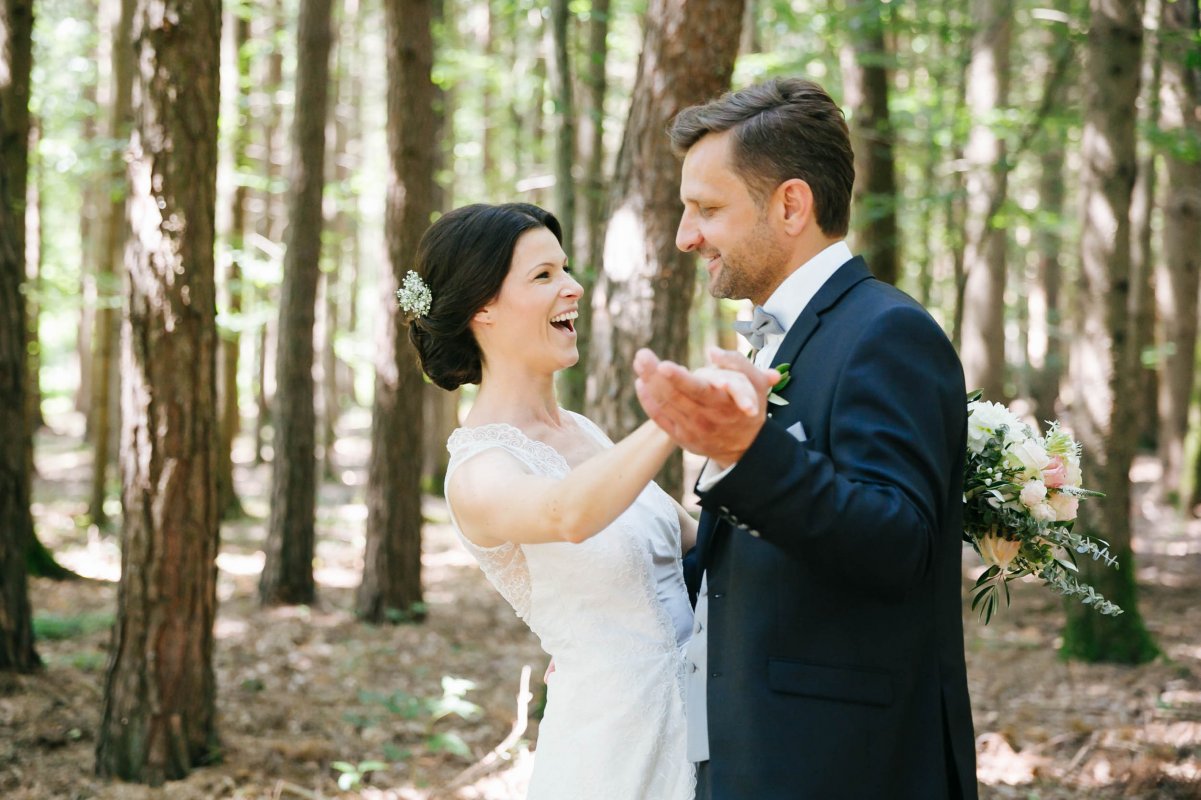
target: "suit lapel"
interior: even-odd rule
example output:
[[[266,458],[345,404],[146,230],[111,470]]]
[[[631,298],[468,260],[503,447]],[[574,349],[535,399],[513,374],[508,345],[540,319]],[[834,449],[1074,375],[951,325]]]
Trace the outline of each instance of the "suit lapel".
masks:
[[[819,326],[821,314],[832,307],[855,285],[872,276],[863,257],[858,256],[845,263],[826,281],[790,328],[773,359],[772,367],[785,363],[793,364],[800,352]]]
[[[819,327],[821,314],[836,305],[851,288],[872,276],[863,257],[854,257],[839,268],[826,282],[808,304],[786,335],[772,362],[772,367],[784,363],[794,363],[799,353]],[[717,537],[728,533],[729,523],[715,512],[703,511],[697,541],[697,562],[701,569],[707,568]]]

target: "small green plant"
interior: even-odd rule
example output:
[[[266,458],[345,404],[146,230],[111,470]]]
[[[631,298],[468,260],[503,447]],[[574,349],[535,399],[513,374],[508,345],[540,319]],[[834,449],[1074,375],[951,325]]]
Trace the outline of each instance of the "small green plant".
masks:
[[[453,716],[466,720],[476,719],[482,712],[480,706],[465,699],[465,695],[476,686],[471,680],[450,676],[442,676],[442,696],[422,698],[401,691],[385,694],[365,691],[360,693],[359,698],[362,703],[380,706],[405,720],[422,720],[424,729],[422,734],[427,750],[432,753],[444,752],[466,758],[471,756],[470,748],[462,738],[453,731],[437,732],[433,729],[440,720]],[[346,713],[343,718],[359,727],[366,727],[376,721],[367,715]],[[393,761],[404,760],[411,754],[407,751],[395,750],[385,755]],[[343,775],[350,774],[343,769]],[[346,765],[350,762],[337,762]]]
[[[112,614],[103,612],[74,615],[39,614],[33,617],[33,627],[35,638],[45,640],[64,640],[87,635],[94,632],[111,628],[114,618]]]
[[[361,788],[363,782],[369,778],[372,772],[383,770],[387,768],[388,764],[375,760],[367,760],[355,764],[343,761],[333,762],[331,766],[340,773],[337,783],[339,788],[343,791],[349,791]]]

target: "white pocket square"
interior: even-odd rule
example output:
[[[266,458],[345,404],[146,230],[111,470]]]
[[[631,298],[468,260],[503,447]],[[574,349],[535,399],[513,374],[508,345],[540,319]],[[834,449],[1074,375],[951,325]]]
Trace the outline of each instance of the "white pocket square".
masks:
[[[799,420],[786,429],[788,433],[795,437],[798,441],[803,442],[807,441],[807,435],[803,425]]]

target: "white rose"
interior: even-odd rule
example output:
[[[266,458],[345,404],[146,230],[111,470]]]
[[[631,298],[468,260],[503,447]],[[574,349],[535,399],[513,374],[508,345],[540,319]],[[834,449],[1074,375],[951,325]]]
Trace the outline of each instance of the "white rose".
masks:
[[[1042,480],[1032,480],[1023,487],[1020,497],[1022,504],[1033,511],[1037,507],[1044,504],[1047,493],[1045,485]]]
[[[1020,441],[1012,445],[1006,452],[1005,460],[1008,465],[1015,468],[1020,468],[1029,476],[1041,476],[1043,472],[1050,464],[1050,458],[1037,440],[1032,438]]]
[[[969,448],[974,452],[980,453],[988,440],[994,436],[1000,427],[1005,426],[1011,432],[1020,430],[1023,424],[1003,404],[978,401],[969,404],[968,441]]]
[[[1067,462],[1065,484],[1066,486],[1081,487],[1082,476],[1078,458],[1070,457]]]
[[[1049,522],[1056,521],[1057,517],[1057,512],[1052,506],[1045,502],[1038,504],[1030,509],[1032,517],[1039,522]]]
[[[1049,498],[1048,502],[1055,513],[1055,520],[1060,522],[1074,520],[1078,512],[1079,498],[1074,495],[1063,493],[1057,493]]]

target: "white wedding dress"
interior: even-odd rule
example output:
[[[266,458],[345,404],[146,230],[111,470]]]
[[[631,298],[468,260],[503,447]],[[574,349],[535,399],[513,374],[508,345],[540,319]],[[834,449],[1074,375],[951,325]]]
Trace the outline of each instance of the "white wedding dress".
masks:
[[[681,570],[679,521],[672,500],[652,482],[614,523],[583,543],[511,544],[482,549],[459,535],[490,581],[538,637],[544,650],[554,658],[555,668],[548,681],[548,699],[537,742],[528,800],[692,800],[695,775],[686,755],[682,649],[691,633],[692,613]],[[456,429],[447,443],[451,456],[446,482],[458,466],[479,453],[498,447],[519,460],[531,473],[562,478],[570,469],[558,452],[506,423]],[[605,446],[612,444],[591,421],[566,411]]]

